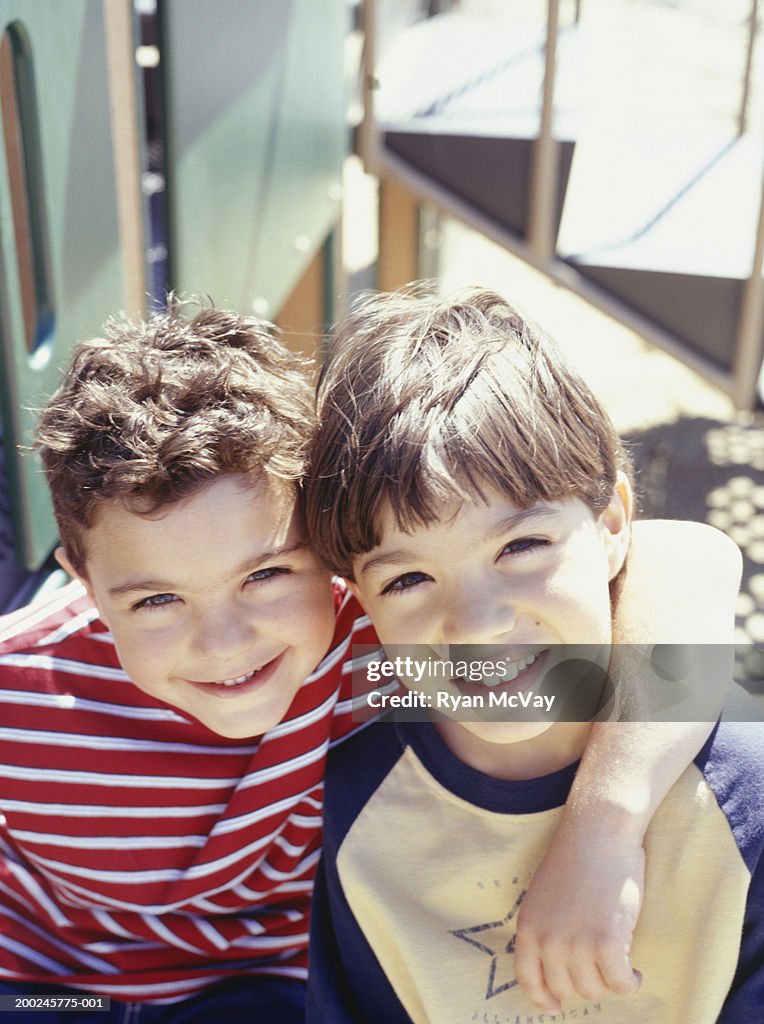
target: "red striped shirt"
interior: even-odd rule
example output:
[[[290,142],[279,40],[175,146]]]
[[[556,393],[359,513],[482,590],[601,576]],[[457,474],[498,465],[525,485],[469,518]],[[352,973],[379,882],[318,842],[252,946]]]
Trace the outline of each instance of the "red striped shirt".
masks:
[[[61,983],[131,1001],[175,1001],[232,974],[261,973],[305,977],[309,902],[319,849],[325,760],[330,743],[356,729],[351,717],[351,643],[374,643],[369,621],[351,597],[338,590],[337,624],[331,650],[301,688],[283,721],[257,741],[228,740],[136,688],[121,669],[111,637],[78,583],[0,621],[0,978]]]

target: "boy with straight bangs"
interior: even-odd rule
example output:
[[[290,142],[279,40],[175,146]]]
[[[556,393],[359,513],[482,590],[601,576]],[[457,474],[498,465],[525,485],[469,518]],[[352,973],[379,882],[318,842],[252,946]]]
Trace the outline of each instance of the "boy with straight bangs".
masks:
[[[38,440],[62,538],[59,560],[76,579],[69,587],[0,621],[0,995],[34,997],[55,991],[109,995],[115,1002],[112,1017],[140,1013],[142,1021],[211,1020],[242,1010],[260,1022],[302,1020],[309,902],[318,855],[326,749],[355,729],[350,712],[351,642],[377,643],[367,618],[344,588],[333,582],[307,545],[297,498],[314,419],[312,394],[300,362],[280,345],[269,324],[223,311],[174,309],[143,322],[111,322],[103,338],[81,343],[41,419]],[[674,584],[675,601],[690,597],[698,576]],[[719,590],[717,613],[723,620],[734,586]],[[559,843],[565,851],[578,834],[575,818]],[[705,560],[726,561],[707,536]],[[671,617],[671,609],[649,604],[645,614]],[[676,575],[676,556],[665,576],[668,589]],[[78,1016],[70,1009],[59,1020],[74,1024]],[[44,1024],[60,1018],[49,1008]]]
[[[327,772],[323,857],[314,898],[308,1020],[383,1022],[528,1022],[579,1020],[708,1024],[755,1019],[764,993],[764,892],[761,728],[721,723],[681,778],[676,756],[705,726],[555,720],[480,719],[443,710],[432,721],[377,723],[335,751]],[[563,665],[568,644],[610,649],[614,618],[629,614],[636,557],[624,571],[632,536],[629,462],[613,426],[589,389],[545,338],[496,294],[475,290],[444,299],[409,293],[368,297],[343,322],[328,354],[318,391],[319,430],[306,483],[306,523],[324,564],[343,574],[386,645],[498,644],[524,665],[515,682],[489,683],[492,692],[537,689]],[[530,881],[561,934],[539,953],[524,933]],[[604,953],[589,942],[592,915],[602,922],[608,900],[615,919]],[[645,976],[626,999],[613,995],[630,964],[628,952]],[[558,827],[566,799],[581,835],[563,848]],[[641,833],[664,796],[644,838],[648,873],[641,916],[630,946],[642,888]],[[601,750],[621,744],[621,760],[590,759],[594,729]],[[450,680],[460,694],[480,692],[480,684]],[[570,938],[569,919],[577,914],[583,948]],[[635,552],[643,541],[636,523]],[[569,889],[571,872],[582,888]]]

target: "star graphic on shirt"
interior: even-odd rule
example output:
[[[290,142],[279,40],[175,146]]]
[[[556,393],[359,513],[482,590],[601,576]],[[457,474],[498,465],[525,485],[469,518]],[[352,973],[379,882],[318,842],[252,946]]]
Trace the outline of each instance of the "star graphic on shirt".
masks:
[[[519,895],[509,913],[501,919],[487,922],[456,930],[450,930],[450,934],[476,948],[491,958],[488,974],[485,998],[487,1000],[518,985],[513,972],[514,963],[506,964],[506,958],[514,956],[516,933],[515,918],[526,892],[524,889]],[[497,974],[501,966],[503,976],[509,974],[512,979],[497,983]]]

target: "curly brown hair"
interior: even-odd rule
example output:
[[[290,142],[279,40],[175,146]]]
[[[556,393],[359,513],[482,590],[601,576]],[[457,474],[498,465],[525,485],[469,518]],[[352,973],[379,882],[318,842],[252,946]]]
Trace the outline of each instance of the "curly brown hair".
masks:
[[[221,476],[239,474],[256,481],[264,477],[278,488],[294,487],[303,475],[314,418],[313,392],[306,375],[307,361],[289,352],[281,343],[274,325],[233,312],[175,301],[166,313],[152,314],[145,322],[114,317],[104,325],[104,336],[77,344],[61,384],[41,414],[35,444],[40,451],[62,543],[76,571],[84,571],[86,556],[84,537],[102,503],[119,501],[136,513],[150,515],[189,496]]]

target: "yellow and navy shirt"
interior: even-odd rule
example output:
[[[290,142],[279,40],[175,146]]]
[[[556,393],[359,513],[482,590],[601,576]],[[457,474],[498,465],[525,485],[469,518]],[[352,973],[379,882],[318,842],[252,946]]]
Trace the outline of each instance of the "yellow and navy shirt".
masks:
[[[455,758],[429,724],[381,723],[370,727],[334,752],[327,777],[324,853],[314,900],[308,1022],[383,1024],[559,1024],[584,1021],[600,1024],[729,1024],[764,1020],[764,724],[722,723],[661,805],[646,836],[647,867],[644,902],[631,957],[645,977],[638,995],[566,1002],[559,1013],[540,1012],[523,994],[514,976],[515,924],[520,903],[556,827],[577,766],[535,780],[507,782],[481,775]]]

